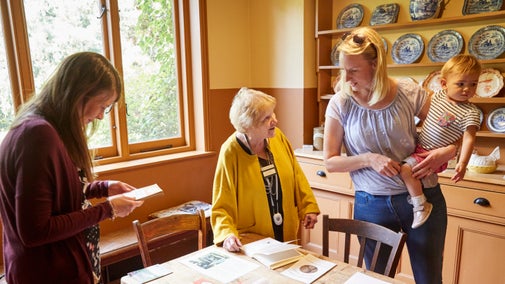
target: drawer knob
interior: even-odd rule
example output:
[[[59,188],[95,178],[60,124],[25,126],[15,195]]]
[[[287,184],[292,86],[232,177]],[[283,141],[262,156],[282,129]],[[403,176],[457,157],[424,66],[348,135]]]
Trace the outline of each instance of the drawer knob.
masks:
[[[326,173],[322,170],[318,170],[317,173],[318,176],[322,177],[326,177]]]
[[[474,204],[480,205],[481,206],[486,207],[490,206],[490,202],[485,198],[483,198],[479,197],[474,200]]]

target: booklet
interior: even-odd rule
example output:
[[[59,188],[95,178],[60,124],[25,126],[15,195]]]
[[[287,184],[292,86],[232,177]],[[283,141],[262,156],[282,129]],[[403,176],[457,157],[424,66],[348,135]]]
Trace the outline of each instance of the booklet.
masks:
[[[142,200],[155,196],[159,194],[163,194],[164,193],[162,189],[156,184],[155,184],[144,187],[138,188],[129,192],[123,194],[126,196],[135,198],[137,200]]]
[[[281,274],[304,283],[311,283],[313,282],[330,270],[336,265],[336,263],[329,261],[321,259],[311,254],[307,254],[290,267],[282,272]]]
[[[128,273],[128,276],[133,280],[140,283],[146,283],[172,273],[172,271],[165,267],[159,264],[157,264],[144,268],[131,272]]]
[[[294,262],[303,257],[305,255],[298,251],[299,245],[290,244],[281,242],[269,237],[268,237],[242,246],[241,250],[247,255],[257,260],[264,265],[271,269],[275,269]]]

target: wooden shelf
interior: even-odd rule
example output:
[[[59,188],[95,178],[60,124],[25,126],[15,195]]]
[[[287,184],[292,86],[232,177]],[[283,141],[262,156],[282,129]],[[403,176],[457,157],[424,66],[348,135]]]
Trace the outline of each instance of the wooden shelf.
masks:
[[[453,17],[423,20],[405,23],[398,23],[379,25],[372,27],[377,31],[393,31],[397,30],[417,28],[422,27],[438,27],[442,25],[453,24],[457,24],[463,21],[466,23],[471,22],[477,22],[487,20],[492,20],[497,19],[502,20],[505,16],[505,10],[501,10],[503,11],[499,11],[484,13]],[[351,31],[356,28],[347,28],[345,29],[323,30],[317,32],[316,37],[321,36],[338,36],[346,32]]]
[[[505,133],[498,133],[490,131],[477,131],[476,136],[479,137],[497,138],[505,138]]]
[[[470,102],[478,104],[505,104],[505,97],[496,97],[484,98],[478,97],[474,97],[470,99]]]
[[[444,62],[431,62],[429,63],[423,63],[401,64],[388,64],[387,67],[390,68],[432,68],[436,67],[440,68],[443,66]],[[481,64],[485,65],[490,64],[504,64],[505,62],[505,58],[498,58],[500,59],[484,60],[480,60]],[[319,70],[332,70],[334,69],[337,70],[341,68],[339,66],[329,65],[321,65],[323,66],[319,66]]]

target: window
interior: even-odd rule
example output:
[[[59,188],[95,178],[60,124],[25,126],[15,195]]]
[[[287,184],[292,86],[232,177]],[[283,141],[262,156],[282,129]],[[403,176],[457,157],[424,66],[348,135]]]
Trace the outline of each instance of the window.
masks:
[[[11,93],[8,88],[2,87],[0,90],[0,142],[5,135],[14,116],[14,110]],[[10,86],[9,78],[4,41],[3,30],[0,33],[0,85],[5,86]]]
[[[122,76],[124,85],[124,96],[107,118],[102,121],[98,130],[90,139],[90,148],[96,149],[97,157],[115,161],[185,151],[193,148],[189,134],[191,128],[189,114],[191,95],[184,86],[191,84],[187,75],[189,67],[184,65],[190,49],[188,36],[184,36],[189,30],[188,1],[169,0],[25,0],[23,1],[9,0],[9,13],[2,11],[2,17],[11,17],[10,21],[16,23],[6,29],[13,41],[12,45],[4,47],[0,44],[0,83],[6,82],[5,86],[9,85],[9,74],[18,74],[13,82],[22,86],[17,104],[12,102],[10,89],[0,89],[0,134],[8,128],[17,106],[39,90],[63,58],[75,52],[90,51],[101,53],[110,59]],[[8,55],[4,50],[10,50],[23,60],[13,68],[3,64]],[[21,52],[24,46],[29,52]],[[27,22],[18,20],[25,18]]]

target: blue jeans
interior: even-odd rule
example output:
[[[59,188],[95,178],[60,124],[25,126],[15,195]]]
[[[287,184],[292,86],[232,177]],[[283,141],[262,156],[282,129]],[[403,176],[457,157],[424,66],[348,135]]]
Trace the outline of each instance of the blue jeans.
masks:
[[[407,199],[408,193],[390,196],[384,196],[372,195],[362,191],[355,191],[354,218],[360,220],[368,221],[382,225],[396,231],[404,231],[407,235],[406,245],[408,250],[416,284],[435,284],[442,283],[442,264],[447,224],[447,209],[445,199],[442,193],[439,184],[436,187],[424,189],[424,193],[428,201],[433,204],[433,209],[429,218],[423,225],[416,229],[411,228],[413,217],[412,205],[408,203]],[[365,256],[365,262],[368,268],[373,252],[372,247],[367,246]],[[383,273],[387,259],[383,256],[377,265],[376,271]]]

